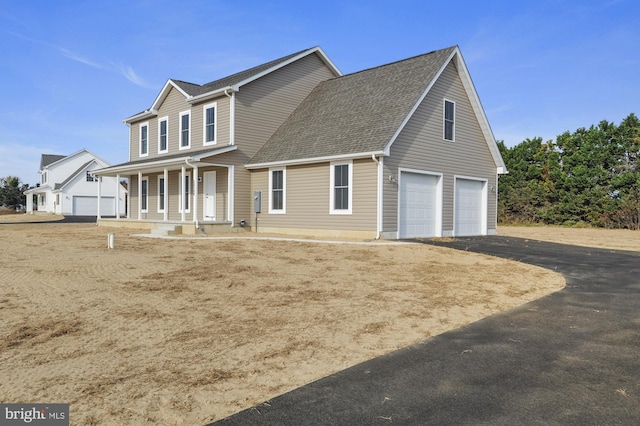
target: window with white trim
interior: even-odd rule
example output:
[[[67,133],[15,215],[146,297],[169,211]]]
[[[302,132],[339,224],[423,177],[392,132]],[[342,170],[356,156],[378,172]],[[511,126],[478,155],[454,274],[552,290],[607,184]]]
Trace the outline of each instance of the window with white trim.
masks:
[[[142,123],[139,127],[139,132],[140,148],[139,153],[141,157],[146,156],[149,154],[148,137],[148,127],[149,129],[148,123]]]
[[[191,144],[190,133],[191,122],[190,117],[190,111],[180,112],[179,118],[180,117],[179,129],[180,139],[179,149],[189,149]]]
[[[352,171],[353,165],[351,161],[347,162],[331,163],[330,182],[330,214],[352,214]]]
[[[158,178],[158,193],[157,200],[158,198],[157,212],[162,213],[165,211],[164,205],[165,201],[165,192],[166,192],[164,175],[159,175]]]
[[[211,145],[216,144],[216,140],[217,110],[217,104],[215,103],[203,105],[203,121],[204,125],[203,134],[204,145]]]
[[[168,117],[163,117],[158,120],[158,153],[164,153],[168,152]]]
[[[86,181],[89,182],[93,182],[97,181],[97,178],[94,178],[90,171],[86,171]]]
[[[148,177],[144,177],[141,181],[141,211],[145,213],[148,212],[148,191],[149,187],[148,182]]]
[[[445,140],[454,141],[455,139],[455,103],[446,99],[444,100],[443,129],[443,137]]]
[[[191,172],[186,172],[183,178],[182,173],[179,173],[179,192],[178,209],[179,213],[182,213],[182,202],[183,196],[185,201],[185,213],[190,213],[190,192],[191,182],[190,180],[191,176]]]
[[[270,190],[269,195],[269,214],[286,214],[286,168],[280,168],[278,169],[269,169],[269,186]]]

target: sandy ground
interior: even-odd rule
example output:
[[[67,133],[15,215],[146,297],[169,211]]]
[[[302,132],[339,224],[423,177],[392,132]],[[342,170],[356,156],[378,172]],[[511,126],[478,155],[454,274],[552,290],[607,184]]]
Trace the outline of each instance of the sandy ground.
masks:
[[[571,228],[544,226],[536,227],[522,227],[500,226],[498,230],[498,234],[508,236],[583,246],[635,251],[640,251],[640,232],[623,229],[577,228]]]
[[[0,402],[70,402],[72,425],[202,424],[219,419],[345,368],[562,289],[565,280],[550,271],[505,260],[417,244],[393,245],[384,242],[362,245],[241,239],[231,240],[161,240],[130,236],[131,230],[116,230],[116,249],[107,249],[107,233],[115,230],[88,224],[0,224]],[[18,220],[0,216],[0,223]]]

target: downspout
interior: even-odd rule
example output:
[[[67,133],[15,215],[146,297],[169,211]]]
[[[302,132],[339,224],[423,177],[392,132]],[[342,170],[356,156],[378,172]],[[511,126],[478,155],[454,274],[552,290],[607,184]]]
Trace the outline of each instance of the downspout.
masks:
[[[197,210],[198,206],[197,201],[198,196],[197,191],[198,187],[196,182],[197,176],[195,176],[196,171],[197,167],[190,163],[189,159],[185,159],[185,163],[190,167],[191,167],[193,171],[194,183],[194,196],[193,205],[194,213],[193,217],[194,217],[195,228],[199,230],[199,226]],[[184,175],[183,178],[184,180]]]
[[[372,160],[376,163],[377,169],[377,214],[376,221],[376,240],[379,240],[381,237],[381,233],[382,219],[381,221],[382,213],[382,192],[383,188],[382,181],[382,162],[376,158],[375,154],[371,155]]]
[[[230,99],[229,114],[230,127],[229,130],[229,145],[235,145],[235,92],[233,88],[228,88],[224,90],[224,94]],[[231,94],[228,93],[229,89],[231,92]]]

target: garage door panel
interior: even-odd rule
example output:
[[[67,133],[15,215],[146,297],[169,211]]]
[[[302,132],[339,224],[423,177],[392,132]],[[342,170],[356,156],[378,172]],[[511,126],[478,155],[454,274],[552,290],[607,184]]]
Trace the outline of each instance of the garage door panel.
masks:
[[[455,192],[455,234],[458,236],[464,236],[483,235],[484,206],[483,197],[485,183],[482,181],[463,179],[457,179]]]
[[[399,224],[399,238],[427,237],[436,236],[437,204],[437,197],[438,177],[436,176],[416,173],[403,172],[401,176]]]
[[[80,216],[97,216],[97,197],[87,196],[73,196],[73,215]],[[101,216],[111,216],[115,215],[115,197],[103,197],[100,201]]]

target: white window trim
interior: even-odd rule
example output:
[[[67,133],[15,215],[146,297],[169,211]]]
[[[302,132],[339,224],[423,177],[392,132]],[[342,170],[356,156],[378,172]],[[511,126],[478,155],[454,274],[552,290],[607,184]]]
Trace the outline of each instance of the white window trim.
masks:
[[[163,174],[157,176],[157,212],[160,213],[165,213],[164,204],[161,199],[161,192],[160,192],[162,187],[161,182],[164,178]],[[164,197],[167,197],[167,184],[165,180]]]
[[[147,177],[143,177],[141,181],[141,182],[145,182],[146,180],[146,206],[147,208],[145,209],[141,207],[141,211],[143,213],[148,213],[149,209],[149,188],[150,190],[149,183],[149,178]],[[142,198],[142,191],[141,189],[141,193],[138,195]],[[140,206],[144,203],[141,202]],[[140,187],[142,189],[142,185],[142,183]]]
[[[149,124],[148,122],[144,122],[139,125],[139,156],[142,157],[147,157],[149,154]],[[146,153],[142,153],[142,131],[143,127],[146,127],[147,131],[146,149]]]
[[[178,188],[179,192],[178,197],[178,212],[182,214],[182,199],[184,191],[183,187],[184,179],[181,172],[177,175],[179,175],[179,179]],[[189,179],[189,200],[187,209],[185,209],[185,213],[191,213],[191,205],[193,201],[192,199],[193,183],[191,180],[191,172],[185,172],[185,176]]]
[[[191,111],[184,111],[179,113],[179,135],[178,142],[179,150],[185,150],[191,148],[191,139],[193,131],[191,121]],[[182,125],[182,118],[185,114],[189,116],[188,124],[189,128],[188,142],[187,146],[182,146],[182,134],[183,130]]]
[[[210,103],[203,106],[203,145],[206,146],[213,145],[217,144],[217,137],[218,123],[217,114],[218,110],[217,106],[217,102],[213,102],[215,103]],[[207,134],[206,111],[211,108],[214,108],[214,137],[213,141],[207,141],[206,138]]]
[[[330,162],[330,209],[329,213],[337,215],[351,215],[353,206],[353,161],[349,161],[335,162]],[[335,166],[339,166],[342,165],[348,165],[348,188],[349,186],[348,201],[349,205],[348,209],[335,209],[334,206],[334,192],[335,170]]]
[[[170,117],[167,116],[160,118],[158,120],[158,152],[159,154],[163,153],[167,153],[169,148],[169,118]],[[161,122],[164,122],[162,121],[166,122],[166,139],[167,137],[166,149],[162,150],[161,149]]]
[[[270,168],[269,171],[269,201],[268,199],[269,204],[268,213],[271,214],[286,214],[286,168]],[[272,209],[273,203],[273,194],[272,177],[274,171],[283,171],[283,209]]]
[[[456,102],[449,99],[445,98],[443,100],[443,140],[451,142],[455,142],[456,138]],[[452,135],[452,139],[446,139],[446,103],[449,102],[453,104],[453,118]]]

